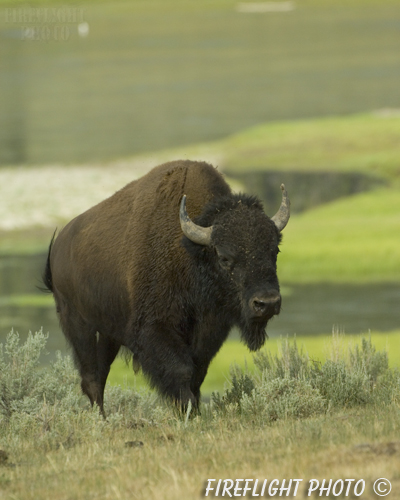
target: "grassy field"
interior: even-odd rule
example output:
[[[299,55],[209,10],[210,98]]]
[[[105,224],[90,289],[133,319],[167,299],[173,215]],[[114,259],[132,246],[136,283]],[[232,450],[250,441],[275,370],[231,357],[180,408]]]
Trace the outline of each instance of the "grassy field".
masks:
[[[400,391],[399,372],[388,367],[388,356],[367,339],[348,350],[343,338],[337,335],[327,347],[327,361],[315,365],[299,349],[282,344],[277,358],[258,357],[258,372],[237,371],[226,391],[202,407],[202,416],[178,415],[170,406],[152,396],[109,386],[106,395],[107,422],[103,420],[96,409],[90,410],[86,400],[80,396],[77,377],[69,358],[59,358],[52,367],[40,372],[35,369],[38,353],[45,345],[43,334],[37,334],[21,346],[12,335],[0,353],[0,497],[6,499],[46,499],[74,500],[138,498],[143,499],[199,498],[204,495],[208,479],[247,479],[251,482],[278,479],[303,479],[298,496],[303,497],[311,480],[350,478],[365,481],[365,492],[361,498],[375,499],[372,487],[376,479],[383,477],[391,480],[393,491],[391,498],[397,498],[400,486],[400,444],[398,440]],[[318,498],[317,490],[310,498]]]
[[[309,211],[293,218],[285,231],[279,262],[281,280],[285,281],[300,282],[353,282],[400,281],[400,252],[398,237],[400,233],[400,190],[392,188],[387,188],[357,195],[338,201],[330,203],[314,210]]]
[[[3,499],[33,499],[51,500],[56,496],[59,500],[124,499],[171,499],[176,498],[197,499],[204,496],[208,479],[246,478],[263,480],[299,478],[303,480],[298,496],[302,498],[311,479],[364,478],[367,488],[362,498],[371,499],[376,498],[372,489],[373,484],[379,477],[390,478],[393,490],[392,498],[396,498],[400,487],[398,429],[400,422],[398,409],[394,407],[363,410],[349,410],[303,420],[288,419],[266,426],[257,426],[242,422],[237,418],[230,418],[209,424],[198,418],[185,427],[182,422],[171,417],[162,423],[144,425],[136,429],[120,428],[114,425],[104,425],[91,415],[81,417],[80,422],[75,420],[73,425],[77,431],[80,424],[88,434],[81,434],[81,442],[70,447],[62,446],[59,450],[46,448],[39,429],[36,433],[38,444],[33,445],[31,438],[15,446],[18,452],[10,454],[10,467],[0,468],[0,491]],[[316,491],[310,498],[319,498]]]
[[[242,172],[244,168],[251,170],[262,169],[301,171],[358,171],[394,179],[399,179],[400,133],[400,108],[395,110],[383,110],[373,113],[348,116],[335,116],[316,119],[285,121],[261,125],[232,136],[220,143],[226,152],[225,161],[231,172]]]
[[[3,499],[35,499],[50,500],[55,497],[61,500],[122,499],[130,498],[163,500],[181,497],[190,500],[204,497],[208,479],[240,478],[259,479],[261,484],[264,480],[298,478],[303,480],[297,496],[302,498],[311,479],[352,478],[366,480],[366,490],[362,498],[371,500],[377,498],[372,489],[374,481],[382,477],[390,479],[393,488],[391,498],[396,498],[400,487],[398,429],[400,422],[398,407],[349,410],[303,420],[286,419],[267,426],[252,425],[237,418],[228,418],[210,424],[199,418],[185,427],[181,421],[171,418],[155,425],[145,424],[135,429],[119,428],[115,425],[104,425],[91,415],[75,420],[72,426],[77,432],[80,424],[86,433],[78,444],[49,450],[43,443],[43,432],[36,430],[37,444],[32,444],[32,437],[14,447],[19,450],[9,456],[11,466],[0,468],[0,491]],[[317,491],[310,498],[320,498]]]
[[[368,113],[352,114],[341,116],[335,115],[318,118],[273,121],[248,128],[219,140],[159,151],[158,157],[175,158],[181,157],[213,159],[223,169],[233,174],[242,174],[248,171],[267,170],[310,172],[361,172],[381,177],[394,183],[399,180],[400,174],[399,160],[400,152],[399,140],[400,132],[400,108],[379,109]]]

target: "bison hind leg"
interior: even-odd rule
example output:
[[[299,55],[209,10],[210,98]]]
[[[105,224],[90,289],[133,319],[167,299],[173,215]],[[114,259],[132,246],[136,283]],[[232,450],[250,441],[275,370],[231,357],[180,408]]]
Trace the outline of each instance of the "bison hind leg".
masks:
[[[89,370],[82,370],[82,365],[80,365],[80,372],[82,380],[81,385],[82,391],[89,397],[92,407],[95,402],[99,407],[104,418],[106,418],[104,410],[104,391],[106,382],[110,369],[112,363],[117,355],[121,345],[117,342],[99,333],[96,346],[95,352],[97,359],[97,364],[94,359],[93,359]],[[95,378],[93,368],[96,367]]]
[[[72,348],[75,363],[79,371],[81,378],[81,384],[82,392],[87,395],[92,405],[96,403],[105,418],[103,405],[104,389],[110,366],[118,352],[120,345],[104,336],[99,333],[99,340],[97,340],[97,332],[95,327],[87,322],[77,311],[71,309],[65,303],[57,301],[59,313],[60,323],[65,336]]]
[[[97,362],[100,386],[101,394],[103,399],[104,394],[104,390],[106,382],[110,369],[111,365],[115,359],[120,349],[121,345],[120,343],[105,335],[100,332],[98,336],[97,347]]]

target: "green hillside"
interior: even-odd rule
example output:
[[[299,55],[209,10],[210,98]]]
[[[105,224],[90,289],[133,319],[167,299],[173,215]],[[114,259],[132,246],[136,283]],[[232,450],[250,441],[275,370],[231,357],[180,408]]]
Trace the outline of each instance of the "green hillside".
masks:
[[[400,247],[399,243],[400,227],[400,191],[393,188],[387,188],[357,195],[334,202],[293,217],[285,230],[279,261],[279,271],[282,282],[353,282],[398,281],[400,277]]]
[[[400,110],[383,110],[373,113],[360,114],[345,116],[274,122],[263,124],[251,128],[220,141],[204,145],[202,149],[223,156],[222,164],[232,172],[242,173],[244,169],[249,170],[259,170],[324,171],[355,171],[383,176],[394,180],[400,176]],[[194,152],[199,151],[200,147],[193,147]]]

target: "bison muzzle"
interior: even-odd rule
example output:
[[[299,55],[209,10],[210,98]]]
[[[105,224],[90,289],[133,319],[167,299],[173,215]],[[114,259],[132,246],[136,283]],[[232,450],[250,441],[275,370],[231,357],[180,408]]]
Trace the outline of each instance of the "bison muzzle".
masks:
[[[71,221],[50,244],[44,276],[44,284],[53,293],[62,329],[73,350],[74,358],[81,375],[81,387],[92,403],[96,403],[104,415],[103,404],[104,387],[111,365],[122,345],[133,353],[134,366],[140,366],[152,385],[184,409],[190,401],[196,409],[200,399],[200,388],[210,363],[235,325],[240,329],[242,339],[253,352],[265,343],[267,321],[280,312],[281,298],[277,274],[277,259],[282,230],[289,220],[290,205],[285,188],[282,184],[282,203],[276,215],[270,219],[264,212],[261,202],[255,197],[244,194],[234,194],[219,172],[206,162],[177,161],[161,165]]]

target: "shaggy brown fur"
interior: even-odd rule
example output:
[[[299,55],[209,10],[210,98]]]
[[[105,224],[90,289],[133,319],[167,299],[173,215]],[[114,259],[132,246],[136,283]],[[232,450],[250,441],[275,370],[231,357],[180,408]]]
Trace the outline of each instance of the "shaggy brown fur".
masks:
[[[265,327],[268,319],[280,309],[279,285],[276,275],[276,260],[280,235],[274,224],[264,213],[259,200],[245,195],[234,195],[218,171],[204,162],[176,161],[155,168],[142,178],[129,184],[109,198],[72,220],[51,243],[44,278],[45,285],[53,292],[62,328],[73,349],[75,359],[81,375],[83,392],[103,410],[103,393],[110,366],[122,345],[128,348],[155,387],[184,406],[190,401],[197,408],[200,395],[200,388],[211,360],[235,323],[241,328],[244,341],[253,349],[259,348],[265,340]],[[187,208],[190,217],[202,226],[214,225],[212,244],[208,247],[200,246],[183,237],[179,219],[179,206],[183,194],[187,194]],[[274,297],[273,307],[259,313],[260,297]]]

